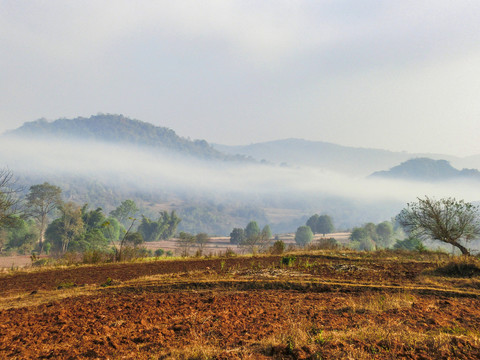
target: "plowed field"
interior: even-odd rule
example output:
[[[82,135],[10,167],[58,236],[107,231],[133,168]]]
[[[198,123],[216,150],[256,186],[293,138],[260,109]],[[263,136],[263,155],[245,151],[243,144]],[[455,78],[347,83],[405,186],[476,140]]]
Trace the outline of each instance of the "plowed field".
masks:
[[[354,254],[299,255],[292,266],[282,265],[279,256],[115,264],[96,266],[86,266],[9,274],[0,276],[0,358],[17,359],[252,359],[330,359],[341,358],[364,359],[385,359],[402,358],[419,359],[480,358],[480,281],[476,278],[444,278],[432,275],[429,271],[438,261],[400,258],[396,255],[372,258]]]

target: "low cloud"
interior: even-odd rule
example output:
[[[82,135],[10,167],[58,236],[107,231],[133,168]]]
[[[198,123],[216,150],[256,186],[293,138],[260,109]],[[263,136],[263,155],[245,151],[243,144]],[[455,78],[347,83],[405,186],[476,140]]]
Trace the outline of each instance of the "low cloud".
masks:
[[[198,160],[177,155],[156,149],[116,145],[92,142],[26,140],[3,138],[0,144],[0,167],[7,167],[15,173],[22,174],[41,179],[70,176],[74,175],[94,179],[105,184],[123,184],[136,189],[151,192],[177,191],[219,195],[223,194],[236,195],[245,199],[249,197],[278,198],[290,198],[310,196],[314,198],[337,197],[358,201],[373,202],[407,202],[426,195],[437,197],[454,197],[472,201],[480,200],[480,187],[475,183],[448,182],[435,184],[354,177],[312,167],[285,167],[253,163],[242,163],[230,161],[216,161]]]

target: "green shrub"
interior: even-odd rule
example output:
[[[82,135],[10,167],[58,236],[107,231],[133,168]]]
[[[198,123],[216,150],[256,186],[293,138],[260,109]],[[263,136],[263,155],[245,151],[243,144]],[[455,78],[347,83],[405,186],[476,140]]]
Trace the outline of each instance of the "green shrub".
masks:
[[[307,247],[310,250],[335,250],[340,248],[340,244],[337,242],[335,238],[321,238],[316,242]]]
[[[82,262],[85,264],[93,264],[111,262],[113,257],[112,253],[108,251],[97,249],[93,250],[88,250],[83,253],[83,258]]]
[[[164,255],[165,254],[165,250],[160,248],[156,250],[155,251],[154,253],[156,257],[160,257]]]
[[[114,285],[114,282],[112,278],[108,277],[106,281],[104,283],[100,284],[100,286],[105,287],[111,286]]]
[[[225,250],[224,256],[227,257],[235,257],[237,255],[233,249],[229,247]]]
[[[33,260],[32,262],[32,266],[35,267],[41,267],[49,264],[49,262],[50,262],[48,258],[41,258],[43,259]]]
[[[62,289],[66,289],[78,286],[72,281],[64,281],[60,283],[59,283],[57,287],[58,290]]]
[[[426,248],[420,240],[416,238],[410,237],[403,240],[397,240],[397,241],[394,246],[394,249],[412,250],[419,251],[424,251],[427,249]]]
[[[290,255],[282,257],[281,262],[284,265],[288,266],[292,266],[296,260],[296,257],[293,255]]]
[[[285,250],[286,246],[284,242],[282,240],[279,240],[275,241],[272,247],[270,252],[273,254],[283,254]]]

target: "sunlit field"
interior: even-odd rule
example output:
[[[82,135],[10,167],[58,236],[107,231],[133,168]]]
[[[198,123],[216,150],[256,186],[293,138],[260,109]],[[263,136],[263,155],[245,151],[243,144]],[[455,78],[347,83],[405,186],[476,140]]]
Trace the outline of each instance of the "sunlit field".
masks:
[[[0,357],[17,359],[36,358],[222,359],[309,359],[334,358],[377,359],[406,358],[478,358],[480,354],[480,283],[478,261],[455,259],[443,253],[394,251],[356,252],[342,250],[332,251],[295,252],[281,255],[271,255],[194,258],[24,270],[5,272],[0,277]]]

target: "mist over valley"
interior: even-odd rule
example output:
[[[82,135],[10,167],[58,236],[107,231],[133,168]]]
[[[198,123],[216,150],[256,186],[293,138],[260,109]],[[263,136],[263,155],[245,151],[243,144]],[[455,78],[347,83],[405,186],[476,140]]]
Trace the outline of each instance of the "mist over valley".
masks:
[[[176,210],[183,219],[178,228],[194,232],[204,231],[211,234],[227,235],[233,227],[241,227],[251,220],[270,225],[274,232],[292,232],[314,213],[331,214],[338,229],[348,229],[366,222],[378,222],[392,218],[409,202],[421,196],[447,197],[451,196],[471,201],[480,200],[480,189],[476,180],[451,177],[442,181],[419,181],[413,178],[370,176],[374,171],[386,170],[389,166],[421,155],[391,152],[382,150],[343,147],[339,145],[293,139],[242,147],[211,146],[204,140],[190,140],[177,135],[174,131],[117,115],[100,114],[89,118],[61,119],[51,122],[44,120],[35,121],[2,135],[0,142],[0,166],[11,170],[25,188],[46,181],[62,187],[64,198],[81,204],[89,203],[91,207],[101,206],[107,212],[115,208],[124,199],[133,199],[141,205],[142,212],[154,218],[160,210]],[[435,154],[434,158],[446,158],[455,163],[464,160]]]

